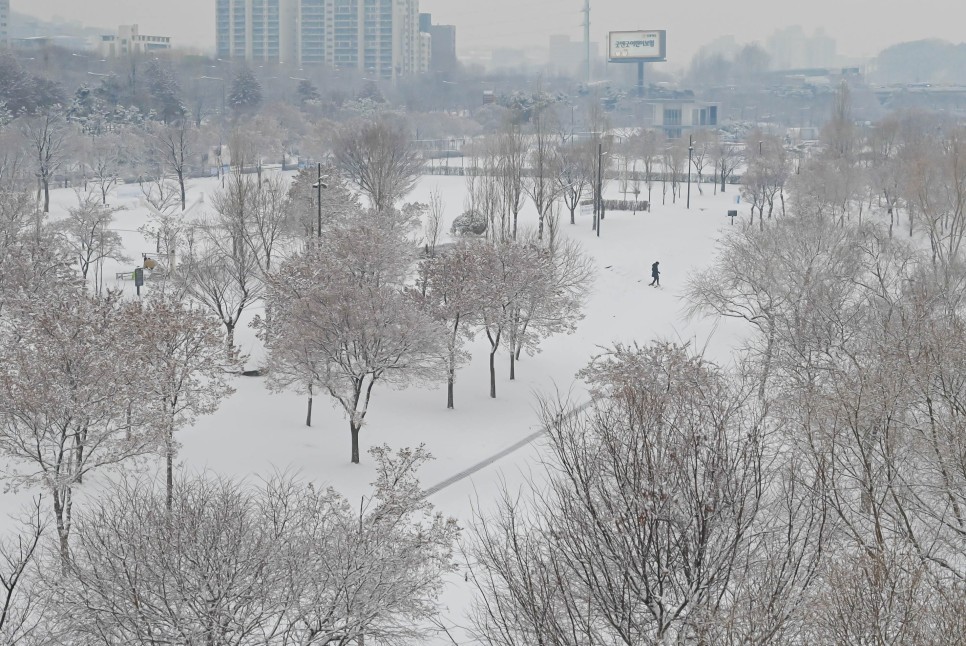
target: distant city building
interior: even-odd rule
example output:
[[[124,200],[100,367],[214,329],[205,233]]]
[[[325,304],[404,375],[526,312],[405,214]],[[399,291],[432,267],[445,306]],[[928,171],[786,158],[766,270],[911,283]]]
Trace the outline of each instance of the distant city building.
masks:
[[[0,0],[0,47],[5,47],[9,46],[9,31],[10,9],[10,0]]]
[[[240,58],[250,61],[273,62],[294,62],[300,64],[327,64],[338,68],[359,70],[386,79],[419,72],[425,70],[423,44],[419,29],[418,0],[216,0],[216,50],[219,58]]]
[[[171,49],[171,38],[166,36],[150,36],[140,34],[138,25],[120,25],[116,34],[102,35],[99,44],[99,53],[103,58],[127,56],[133,54],[144,54]]]
[[[295,27],[299,0],[216,0],[216,53],[219,58],[237,58],[249,61],[274,62],[292,61],[295,55]]]
[[[531,61],[525,50],[521,48],[499,47],[492,50],[490,56],[490,69],[498,70],[521,69],[525,69],[530,65]]]
[[[86,50],[90,49],[90,43],[85,39],[68,35],[58,34],[49,36],[13,37],[9,38],[9,46],[16,49],[38,51],[53,47],[58,47],[63,49],[78,50]]]
[[[298,14],[297,39],[298,62],[302,65],[307,64],[323,64],[332,60],[334,45],[327,36],[327,25],[332,21],[332,8],[326,0],[302,0],[299,4]]]
[[[449,73],[454,71],[458,64],[456,49],[456,27],[452,25],[443,25],[433,24],[431,14],[427,13],[419,14],[420,22],[419,26],[421,32],[429,36],[428,42],[430,49],[427,70],[434,72]]]
[[[667,101],[658,101],[653,104],[653,127],[662,129],[667,137],[673,139],[680,138],[687,132],[702,128],[718,126],[718,113],[719,107],[717,103],[706,103],[702,102],[669,100]]]
[[[549,48],[548,69],[551,74],[574,76],[582,76],[586,60],[586,46],[582,40],[572,40],[568,35],[551,35],[549,41]],[[599,44],[591,41],[590,46],[591,50],[590,55],[591,61],[599,61]]]
[[[807,36],[802,27],[795,25],[774,32],[768,39],[766,48],[771,60],[771,68],[779,70],[790,69],[831,67],[835,65],[837,60],[836,41],[825,33],[822,29],[817,29],[813,36]]]

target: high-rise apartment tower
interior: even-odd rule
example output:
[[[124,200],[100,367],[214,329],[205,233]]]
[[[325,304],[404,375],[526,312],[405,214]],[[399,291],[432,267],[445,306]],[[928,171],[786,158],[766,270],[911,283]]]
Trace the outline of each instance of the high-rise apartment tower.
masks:
[[[9,45],[9,31],[10,9],[10,0],[0,0],[0,47],[5,47]]]
[[[216,0],[216,28],[217,54],[219,58],[243,58],[250,61],[291,62],[300,64],[325,64],[344,69],[356,69],[379,78],[386,79],[425,71],[427,57],[423,49],[429,44],[419,35],[418,0]]]

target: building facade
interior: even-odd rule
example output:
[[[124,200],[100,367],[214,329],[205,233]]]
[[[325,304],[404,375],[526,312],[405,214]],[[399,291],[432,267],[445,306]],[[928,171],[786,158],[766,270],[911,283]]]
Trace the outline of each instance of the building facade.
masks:
[[[116,34],[102,35],[99,44],[99,53],[103,58],[127,56],[133,54],[145,54],[171,49],[171,38],[167,36],[150,36],[140,34],[138,25],[123,25],[119,27]]]
[[[653,102],[653,127],[661,129],[668,139],[678,139],[697,129],[716,127],[718,123],[718,115],[719,107],[717,103],[667,100]]]
[[[9,30],[10,8],[10,0],[0,0],[0,47],[5,47],[9,46]]]
[[[420,31],[429,36],[429,45],[430,51],[428,55],[427,68],[430,72],[451,73],[456,70],[458,63],[456,51],[456,27],[452,25],[433,24],[431,14],[423,13],[420,17],[419,25]]]
[[[218,58],[237,58],[249,61],[272,62],[291,62],[295,59],[297,15],[300,0],[216,0],[216,53]]]
[[[272,62],[293,62],[299,65],[326,64],[343,69],[354,69],[384,80],[425,71],[424,39],[420,35],[418,25],[418,0],[216,0],[216,49],[218,58],[239,58],[249,61]]]

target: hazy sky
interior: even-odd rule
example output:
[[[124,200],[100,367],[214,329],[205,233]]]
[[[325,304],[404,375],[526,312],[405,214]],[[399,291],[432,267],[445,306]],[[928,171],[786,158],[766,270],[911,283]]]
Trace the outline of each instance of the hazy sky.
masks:
[[[630,29],[668,29],[668,61],[684,67],[698,47],[722,35],[734,35],[740,43],[764,39],[777,28],[799,23],[809,34],[819,26],[838,41],[838,52],[850,56],[870,56],[891,43],[934,37],[961,43],[965,38],[962,28],[966,7],[961,0],[920,0],[897,2],[886,0],[707,0],[647,2],[640,0],[592,0],[592,39],[603,41],[607,31]],[[581,38],[583,0],[421,0],[420,9],[434,13],[434,22],[457,25],[458,46],[463,50],[509,46],[546,46],[549,34],[559,33]],[[44,17],[58,16],[92,25],[110,27],[118,24],[139,23],[142,33],[173,36],[178,43],[214,48],[214,0],[11,0],[13,10]]]

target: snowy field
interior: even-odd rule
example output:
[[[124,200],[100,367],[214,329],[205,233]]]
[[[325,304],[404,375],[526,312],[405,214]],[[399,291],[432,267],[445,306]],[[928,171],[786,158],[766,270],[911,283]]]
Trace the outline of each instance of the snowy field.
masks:
[[[738,187],[728,186],[728,193],[713,195],[711,183],[703,184],[704,196],[692,185],[690,211],[683,196],[674,204],[660,205],[660,184],[654,185],[655,204],[650,213],[609,212],[598,238],[585,215],[571,227],[568,212],[561,212],[562,231],[582,245],[596,261],[596,280],[576,334],[545,340],[540,353],[520,360],[515,381],[509,381],[509,358],[503,350],[498,354],[497,399],[489,398],[488,343],[482,335],[469,345],[473,360],[457,373],[455,410],[446,410],[445,383],[437,389],[388,390],[377,385],[361,436],[362,449],[385,443],[395,448],[423,444],[436,458],[421,470],[421,482],[428,488],[474,466],[537,430],[535,397],[559,391],[578,403],[585,401],[584,389],[574,376],[600,348],[618,341],[645,343],[655,338],[694,343],[716,361],[727,362],[740,332],[738,322],[684,321],[682,295],[688,274],[708,264],[715,253],[715,241],[730,225],[726,210],[739,209],[739,222],[748,217],[748,205],[734,203]],[[366,492],[374,474],[372,460],[363,452],[362,465],[351,465],[348,421],[323,397],[316,398],[312,429],[305,426],[305,398],[296,394],[269,394],[261,378],[238,377],[234,382],[237,392],[214,415],[201,419],[194,427],[179,432],[181,468],[189,472],[210,472],[253,479],[277,471],[294,471],[315,482],[332,485],[354,500]],[[539,453],[539,446],[532,443],[434,494],[431,500],[441,512],[468,522],[476,500],[484,509],[502,482],[517,487]],[[126,207],[115,216],[114,228],[122,232],[128,256],[137,259],[154,248],[137,230],[147,221],[147,210],[139,204],[138,185],[119,186],[112,202]],[[446,207],[445,231],[464,207],[464,178],[426,176],[407,200],[424,202],[438,188]],[[247,368],[257,368],[263,354],[247,322],[258,312],[254,308],[243,320],[235,340],[249,357]],[[202,201],[191,215],[201,215],[219,186],[216,178],[190,182],[188,204]],[[443,600],[448,604],[447,625],[458,625],[471,591],[456,584]],[[54,219],[77,201],[72,190],[53,191],[51,212]],[[3,492],[0,513],[15,513],[31,492]],[[123,264],[105,262],[106,285],[114,284],[115,272],[132,270],[137,261]],[[662,288],[649,288],[651,263],[660,260]],[[521,226],[536,226],[535,210],[528,204],[521,215]],[[133,296],[133,281],[115,283]],[[614,184],[606,197],[621,199]],[[453,643],[441,634],[439,643]]]

